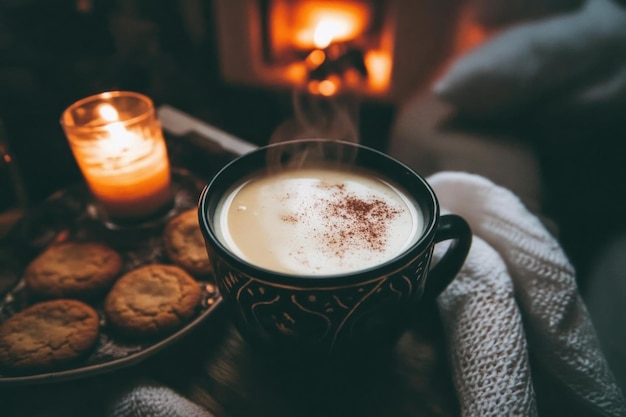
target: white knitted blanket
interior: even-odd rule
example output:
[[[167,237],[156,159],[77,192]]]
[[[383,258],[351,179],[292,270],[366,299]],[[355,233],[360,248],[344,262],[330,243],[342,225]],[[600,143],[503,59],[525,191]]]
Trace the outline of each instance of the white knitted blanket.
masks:
[[[111,402],[111,406],[106,412],[106,417],[213,417],[213,415],[203,408],[183,397],[171,389],[149,381],[143,381],[133,386],[123,392]]]
[[[578,396],[606,416],[625,416],[626,410],[621,392],[615,383],[600,348],[585,306],[579,294],[573,269],[555,238],[551,236],[538,219],[528,211],[514,194],[482,177],[465,173],[444,172],[430,176],[429,181],[436,191],[443,209],[463,216],[469,222],[475,237],[467,261],[454,281],[441,295],[438,301],[450,347],[456,386],[464,416],[533,416],[537,414],[528,356],[529,349],[534,352],[545,367]]]

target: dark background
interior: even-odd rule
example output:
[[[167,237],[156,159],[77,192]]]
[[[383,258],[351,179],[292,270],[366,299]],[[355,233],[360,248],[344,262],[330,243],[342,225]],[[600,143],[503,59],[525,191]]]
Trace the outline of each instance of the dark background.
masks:
[[[211,2],[199,2],[206,29],[203,38],[194,37],[185,26],[178,2],[166,0],[118,2],[106,0],[93,0],[90,12],[77,11],[77,2],[64,0],[36,1],[0,1],[0,118],[4,123],[10,145],[22,170],[31,198],[36,202],[61,186],[80,177],[59,123],[59,118],[64,109],[78,99],[108,90],[130,90],[144,93],[154,100],[156,106],[166,103],[187,112],[224,130],[256,144],[264,144],[279,124],[291,116],[291,95],[289,91],[266,90],[228,85],[223,82],[219,74]],[[364,102],[362,109],[367,117],[361,117],[363,141],[382,148],[394,109],[389,105]]]

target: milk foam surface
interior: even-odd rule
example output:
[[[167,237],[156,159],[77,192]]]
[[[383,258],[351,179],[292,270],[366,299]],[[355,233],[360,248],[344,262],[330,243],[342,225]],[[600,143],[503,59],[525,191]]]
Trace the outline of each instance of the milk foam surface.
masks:
[[[377,265],[393,258],[417,240],[423,226],[416,204],[394,186],[364,172],[323,169],[300,169],[252,179],[239,186],[228,195],[217,212],[215,221],[219,238],[232,252],[248,262],[270,270],[299,275],[331,275],[361,270]]]

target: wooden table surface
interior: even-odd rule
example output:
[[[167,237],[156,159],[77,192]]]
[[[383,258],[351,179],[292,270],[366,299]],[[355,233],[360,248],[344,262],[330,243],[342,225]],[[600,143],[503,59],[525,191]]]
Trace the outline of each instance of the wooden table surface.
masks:
[[[243,340],[232,326],[226,310],[222,308],[188,336],[170,348],[138,364],[117,371],[65,382],[0,388],[0,401],[4,417],[57,416],[104,416],[113,398],[130,385],[148,379],[170,387],[209,410],[217,417],[344,416],[437,417],[458,416],[458,406],[446,358],[445,343],[439,330],[441,326],[434,313],[428,324],[409,329],[387,356],[354,355],[353,360],[336,363],[330,361],[323,364],[309,362],[285,363],[280,359],[256,352]]]

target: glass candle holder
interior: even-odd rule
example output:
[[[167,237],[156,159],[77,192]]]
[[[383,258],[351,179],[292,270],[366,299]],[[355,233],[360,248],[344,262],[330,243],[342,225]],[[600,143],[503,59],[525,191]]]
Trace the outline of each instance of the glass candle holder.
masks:
[[[156,116],[152,100],[142,94],[126,91],[113,91],[90,96],[76,102],[67,108],[63,113],[60,121],[76,161],[92,194],[95,198],[100,216],[107,222],[114,223],[137,222],[157,215],[171,205],[172,201],[170,165],[165,142],[160,124]]]

